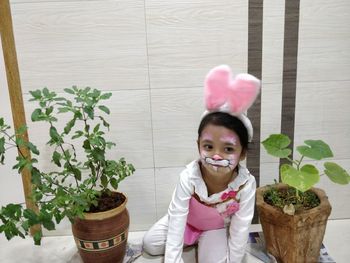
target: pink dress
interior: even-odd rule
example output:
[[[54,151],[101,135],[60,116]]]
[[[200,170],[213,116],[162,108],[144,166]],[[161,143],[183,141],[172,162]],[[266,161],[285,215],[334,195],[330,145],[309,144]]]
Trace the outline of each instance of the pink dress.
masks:
[[[187,245],[191,245],[197,242],[199,237],[203,231],[224,228],[224,219],[217,210],[218,209],[203,204],[199,202],[196,198],[192,196],[190,200],[189,207],[189,213],[187,219],[187,224],[185,229],[184,238],[184,243]]]

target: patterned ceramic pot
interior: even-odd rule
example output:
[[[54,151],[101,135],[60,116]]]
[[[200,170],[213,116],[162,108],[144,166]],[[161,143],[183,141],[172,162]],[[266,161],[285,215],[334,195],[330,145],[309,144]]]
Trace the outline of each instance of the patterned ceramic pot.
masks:
[[[122,262],[125,255],[129,224],[129,215],[126,207],[127,199],[124,194],[118,193],[124,196],[125,198],[124,202],[118,207],[108,211],[96,213],[86,213],[84,219],[77,219],[72,226],[72,231],[81,257],[84,263],[118,263]]]

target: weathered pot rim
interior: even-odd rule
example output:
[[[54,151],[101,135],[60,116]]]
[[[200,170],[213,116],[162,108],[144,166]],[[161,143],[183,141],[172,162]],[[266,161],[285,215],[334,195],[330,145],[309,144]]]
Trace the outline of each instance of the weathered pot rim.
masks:
[[[120,205],[117,207],[110,210],[105,211],[101,212],[93,213],[84,213],[84,220],[102,220],[116,215],[122,212],[126,207],[127,200],[127,196],[124,193],[120,192],[116,192],[122,194],[125,198],[124,202]]]
[[[256,205],[262,207],[264,207],[264,209],[273,210],[271,209],[276,210],[287,217],[291,216],[286,214],[276,207],[273,206],[265,202],[263,194],[267,190],[271,187],[276,187],[280,189],[290,187],[286,184],[280,183],[277,184],[267,185],[266,186],[258,187],[256,191]],[[321,209],[326,209],[326,207],[332,208],[329,202],[328,197],[323,189],[312,187],[310,190],[316,194],[320,200],[320,204],[316,207],[306,210],[292,216],[301,216],[304,214],[317,213]]]

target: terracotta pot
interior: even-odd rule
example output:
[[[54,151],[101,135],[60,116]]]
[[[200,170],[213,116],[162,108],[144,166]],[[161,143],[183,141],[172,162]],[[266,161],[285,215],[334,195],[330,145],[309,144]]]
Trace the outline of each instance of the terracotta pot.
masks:
[[[122,262],[125,255],[129,224],[129,215],[126,207],[127,199],[125,196],[125,201],[118,207],[108,211],[96,213],[85,213],[85,219],[76,219],[72,227],[72,231],[81,257],[84,263],[117,263]]]
[[[318,262],[320,250],[324,235],[328,218],[331,212],[331,206],[325,193],[322,189],[314,188],[310,189],[320,198],[320,205],[316,207],[291,216],[284,213],[278,209],[264,202],[263,194],[269,188],[265,186],[257,189],[256,197],[257,201],[256,203],[265,239],[267,251],[275,257],[278,262],[290,263],[305,262]],[[278,184],[277,188],[282,189],[288,186],[283,184]]]

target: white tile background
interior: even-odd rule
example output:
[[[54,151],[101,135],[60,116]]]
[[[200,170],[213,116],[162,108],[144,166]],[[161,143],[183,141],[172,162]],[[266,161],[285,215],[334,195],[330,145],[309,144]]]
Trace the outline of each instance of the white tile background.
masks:
[[[82,1],[48,0],[38,1],[12,0],[11,4],[19,63],[25,102],[28,98],[28,91],[46,86],[58,92],[72,85],[89,86],[113,92],[113,98],[107,103],[111,110],[111,138],[117,142],[118,152],[111,154],[117,157],[124,156],[136,166],[138,172],[120,184],[120,190],[127,193],[129,200],[128,208],[131,215],[131,230],[145,230],[165,213],[179,173],[186,164],[196,157],[196,131],[202,111],[202,82],[207,71],[218,64],[228,64],[237,72],[247,71],[248,15],[247,1],[207,0],[180,1],[144,0],[124,0]],[[336,160],[350,171],[350,76],[350,2],[346,0],[311,0],[301,2],[295,132],[295,142],[299,143],[306,139],[323,139],[333,146]],[[269,133],[280,132],[283,56],[284,12],[284,1],[268,0],[264,4],[261,137],[265,138]],[[318,186],[326,189],[333,204],[332,218],[350,218],[348,203],[350,196],[349,186],[337,187],[322,179]],[[1,168],[0,203],[23,200],[20,178],[11,174],[9,165]],[[261,154],[261,184],[272,183],[278,172],[278,161],[266,155],[262,149]],[[26,102],[26,109],[31,139],[47,151],[44,145],[44,127],[29,122],[32,105]],[[7,95],[3,61],[0,59],[1,93],[1,114],[11,121],[10,109]],[[69,230],[68,225],[59,229],[58,234]],[[43,167],[49,167],[49,159],[44,160]]]

